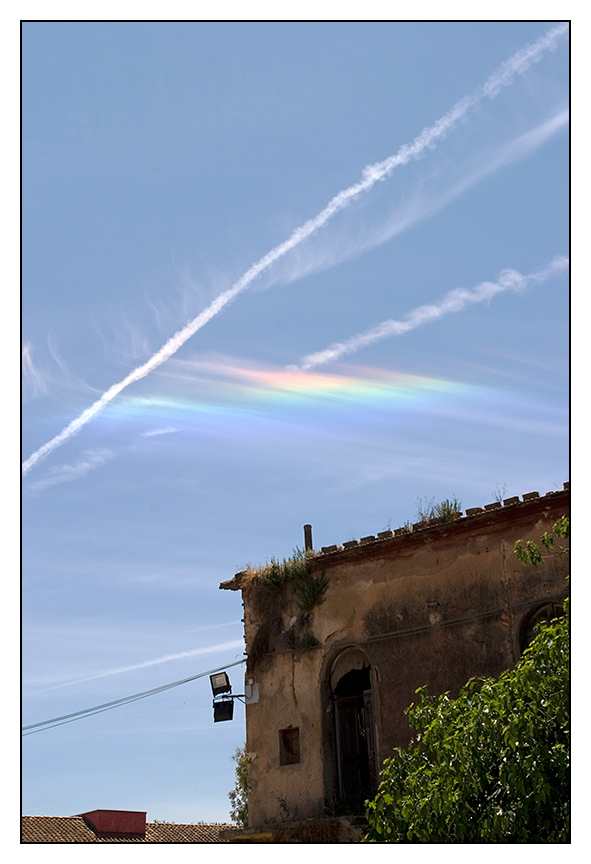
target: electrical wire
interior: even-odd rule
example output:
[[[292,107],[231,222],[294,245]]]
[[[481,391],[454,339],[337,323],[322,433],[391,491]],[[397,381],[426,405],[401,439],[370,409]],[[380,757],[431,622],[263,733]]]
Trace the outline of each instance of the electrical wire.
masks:
[[[34,734],[81,719],[101,713],[131,702],[137,701],[192,681],[224,670],[245,663],[244,659],[208,671],[155,688],[92,707],[37,723],[22,727],[22,737]]]

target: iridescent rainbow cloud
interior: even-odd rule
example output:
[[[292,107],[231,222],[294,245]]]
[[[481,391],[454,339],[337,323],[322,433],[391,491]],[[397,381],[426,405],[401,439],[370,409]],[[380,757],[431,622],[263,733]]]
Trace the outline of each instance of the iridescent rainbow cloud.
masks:
[[[338,420],[345,413],[358,413],[366,408],[390,410],[431,403],[448,394],[460,395],[474,389],[468,385],[429,377],[362,367],[342,367],[343,374],[314,373],[296,370],[253,368],[226,361],[174,361],[159,378],[166,386],[148,396],[132,395],[120,399],[104,412],[104,420],[136,420],[168,425],[167,432],[205,420],[239,423],[252,419],[304,422],[309,419]]]

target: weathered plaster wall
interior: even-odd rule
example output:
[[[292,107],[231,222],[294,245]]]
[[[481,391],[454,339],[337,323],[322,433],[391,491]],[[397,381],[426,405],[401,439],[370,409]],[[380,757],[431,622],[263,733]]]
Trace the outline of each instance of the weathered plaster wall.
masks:
[[[242,589],[245,611],[245,637],[249,661],[246,682],[259,684],[259,702],[247,706],[247,747],[251,761],[249,773],[249,822],[253,827],[276,821],[290,821],[323,815],[335,800],[336,789],[330,671],[341,651],[351,645],[362,647],[372,667],[372,692],[378,764],[397,746],[406,746],[411,735],[403,710],[413,701],[417,687],[427,685],[431,693],[457,692],[471,676],[498,675],[519,658],[519,631],[525,616],[538,604],[566,596],[567,556],[550,557],[541,567],[523,566],[511,550],[518,539],[538,541],[560,516],[568,514],[568,491],[478,512],[453,522],[419,527],[410,534],[368,541],[348,548],[332,547],[313,558],[313,572],[329,577],[323,604],[303,614],[290,587],[268,588],[239,574],[223,588]],[[299,727],[301,756],[300,764],[279,765],[279,730]],[[292,650],[304,636],[316,638],[319,646],[306,650]]]
[[[318,651],[278,655],[268,672],[254,676],[260,682],[259,703],[247,706],[247,748],[251,762],[249,770],[249,823],[257,826],[270,819],[293,821],[322,813],[324,802],[323,771],[320,731],[322,725],[319,694],[316,683],[319,679],[322,654]],[[300,764],[279,766],[279,730],[297,726],[300,731]]]

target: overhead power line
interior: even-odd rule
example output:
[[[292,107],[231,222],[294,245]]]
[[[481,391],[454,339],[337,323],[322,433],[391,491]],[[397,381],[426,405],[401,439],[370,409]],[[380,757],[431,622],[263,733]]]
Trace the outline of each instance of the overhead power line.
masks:
[[[207,671],[155,688],[92,707],[37,723],[22,727],[22,737],[72,722],[139,700],[176,687],[189,682],[224,670],[231,667],[245,663],[244,659]]]

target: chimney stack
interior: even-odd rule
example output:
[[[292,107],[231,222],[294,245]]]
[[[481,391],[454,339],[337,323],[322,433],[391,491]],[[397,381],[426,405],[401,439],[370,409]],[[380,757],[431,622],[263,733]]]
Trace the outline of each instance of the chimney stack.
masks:
[[[146,812],[140,811],[96,810],[79,814],[96,834],[145,836],[146,828]]]
[[[312,538],[312,527],[309,523],[303,526],[304,532],[304,547],[306,552],[313,551]]]

